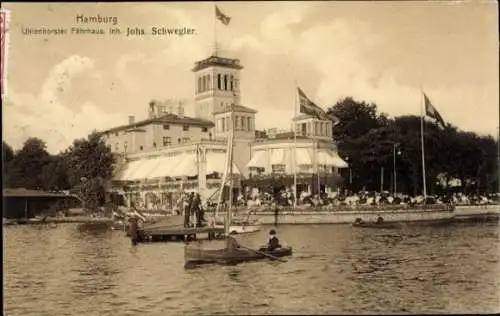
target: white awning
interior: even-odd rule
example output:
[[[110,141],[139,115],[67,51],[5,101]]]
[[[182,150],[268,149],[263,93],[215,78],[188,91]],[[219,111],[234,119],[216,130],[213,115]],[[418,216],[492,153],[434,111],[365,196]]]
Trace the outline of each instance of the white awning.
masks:
[[[296,157],[297,165],[312,165],[312,161],[307,149],[302,148],[298,148],[297,150],[296,148]]]
[[[271,165],[279,165],[284,164],[284,150],[282,149],[273,149],[271,153],[270,162]]]
[[[334,165],[335,162],[332,156],[327,152],[323,151],[320,151],[316,154],[318,154],[318,164],[323,165]]]
[[[171,172],[180,164],[182,158],[182,154],[177,156],[167,156],[161,157],[159,158],[159,162],[156,168],[151,172],[150,177],[151,178],[161,178],[171,176]]]
[[[198,174],[198,168],[196,159],[196,155],[193,153],[189,154],[183,154],[180,162],[176,167],[171,170],[170,175],[170,176],[174,177],[185,176],[194,176]]]
[[[250,161],[247,165],[247,167],[252,168],[266,168],[267,166],[267,152],[265,151],[259,151],[255,152]]]
[[[338,156],[338,154],[334,152],[333,154],[332,152],[332,158],[334,162],[333,165],[338,168],[348,168],[348,164],[342,158]]]
[[[225,172],[226,162],[226,154],[224,153],[209,153],[211,152],[207,153],[206,170],[206,174],[211,174],[215,172],[222,174]],[[236,165],[233,162],[233,171],[232,169],[233,174],[240,174],[240,172]]]
[[[141,160],[141,164],[139,168],[131,175],[130,180],[140,180],[150,178],[150,175],[153,170],[157,167],[160,162],[160,158],[156,158],[152,159],[147,159]]]
[[[136,160],[138,161],[134,161],[128,162],[125,170],[121,176],[119,178],[120,180],[129,181],[130,181],[133,175],[141,166],[143,162],[140,160]]]

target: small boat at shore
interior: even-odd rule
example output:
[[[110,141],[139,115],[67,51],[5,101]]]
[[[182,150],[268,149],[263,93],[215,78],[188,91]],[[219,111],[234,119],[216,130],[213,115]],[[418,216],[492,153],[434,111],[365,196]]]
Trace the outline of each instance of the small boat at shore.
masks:
[[[389,229],[400,228],[400,225],[396,223],[385,223],[382,217],[378,217],[376,222],[364,222],[361,218],[357,218],[354,223],[352,223],[353,228],[354,227],[367,228],[382,228]]]
[[[232,224],[229,227],[229,233],[232,234],[246,234],[256,232],[261,230],[261,224],[258,220],[254,220],[252,221],[248,219],[236,219],[236,218],[232,220]],[[216,221],[214,227],[217,228],[221,228],[221,229],[225,228],[223,219],[222,221]]]
[[[283,257],[292,255],[292,247],[285,247],[270,251],[264,248],[258,250],[254,250],[247,248],[240,248],[230,251],[226,249],[218,249],[214,250],[198,249],[189,247],[185,247],[185,268],[193,268],[197,266],[208,264],[212,264],[233,265],[244,262],[264,260],[264,259],[277,260]]]
[[[389,229],[400,228],[400,225],[393,223],[378,223],[374,222],[368,223],[364,222],[362,223],[353,223],[352,225],[353,227],[368,228],[382,228]]]

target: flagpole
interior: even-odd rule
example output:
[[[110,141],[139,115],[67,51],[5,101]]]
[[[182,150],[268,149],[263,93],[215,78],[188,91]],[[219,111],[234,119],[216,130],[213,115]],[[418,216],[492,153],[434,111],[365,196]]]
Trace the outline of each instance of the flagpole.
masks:
[[[294,181],[293,193],[294,195],[294,202],[293,206],[295,210],[297,203],[297,160],[296,156],[297,144],[297,130],[296,126],[295,119],[297,116],[297,90],[298,84],[297,86],[297,82],[295,79],[295,84],[294,91],[295,95],[294,102],[294,117],[292,120],[294,135],[294,152],[293,157],[294,157],[293,161]]]
[[[217,40],[216,23],[217,25],[216,9],[216,5],[214,0],[213,7],[214,11],[213,12],[213,23],[214,41],[214,55],[216,56],[218,55]]]
[[[422,94],[421,101],[421,149],[422,169],[423,190],[424,203],[425,205],[427,195],[426,188],[426,180],[425,163],[424,132],[424,113],[425,115],[424,104],[425,103],[423,91],[421,88],[421,96]]]
[[[317,182],[317,187],[318,199],[320,199],[320,184],[319,165],[319,146],[319,142],[318,140],[317,142],[315,137],[316,153],[316,164]],[[321,125],[318,121],[317,129],[319,133],[320,132],[319,130]],[[316,135],[315,136],[316,138]]]

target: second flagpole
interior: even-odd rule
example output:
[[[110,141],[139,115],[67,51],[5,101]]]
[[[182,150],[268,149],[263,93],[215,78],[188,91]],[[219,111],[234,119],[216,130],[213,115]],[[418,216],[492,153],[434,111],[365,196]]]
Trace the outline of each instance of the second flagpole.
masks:
[[[425,156],[424,135],[424,122],[425,108],[424,110],[425,105],[424,94],[422,88],[421,89],[421,100],[420,104],[421,112],[421,152],[422,168],[422,172],[423,190],[424,204],[425,204],[427,196],[426,187],[426,182],[425,161]]]
[[[292,119],[292,123],[294,134],[294,151],[293,155],[294,159],[293,158],[294,183],[293,191],[294,197],[294,209],[296,208],[297,204],[297,198],[298,200],[297,193],[297,158],[296,154],[297,148],[297,127],[295,121],[296,116],[297,118],[297,97],[298,93],[297,89],[298,85],[297,86],[297,82],[295,79],[295,84],[294,91],[295,95],[294,102],[294,118]]]

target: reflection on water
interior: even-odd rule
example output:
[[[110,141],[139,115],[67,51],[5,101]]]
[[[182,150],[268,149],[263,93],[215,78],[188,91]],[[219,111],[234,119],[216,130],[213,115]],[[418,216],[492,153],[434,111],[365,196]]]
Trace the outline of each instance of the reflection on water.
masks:
[[[184,271],[184,243],[160,243],[132,246],[123,233],[74,225],[5,227],[4,240],[5,311],[7,315],[136,315],[188,315],[308,313],[322,314],[333,313],[403,313],[500,312],[499,281],[498,224],[463,224],[442,226],[408,226],[397,229],[365,229],[342,225],[279,226],[278,232],[282,242],[293,246],[295,253],[286,263],[263,261],[227,267],[213,266]],[[267,240],[267,230],[252,235],[237,237],[244,246],[257,247]]]

